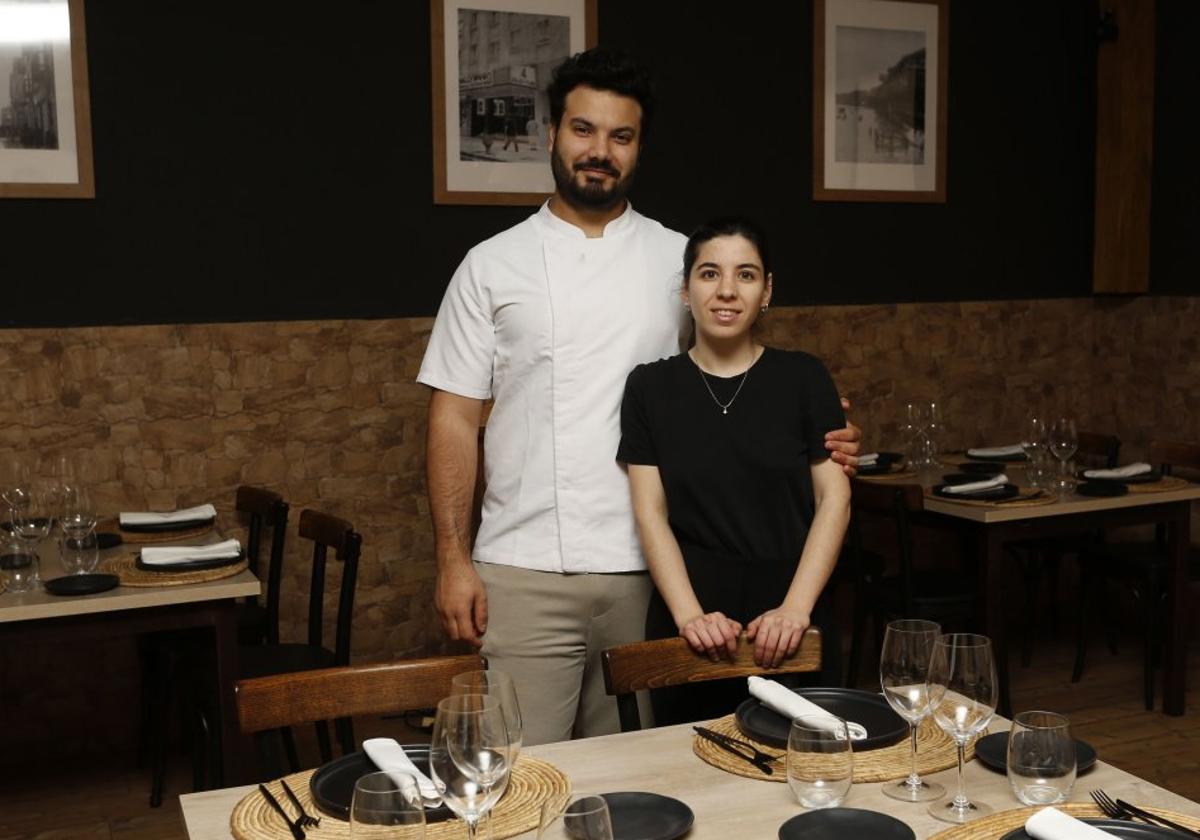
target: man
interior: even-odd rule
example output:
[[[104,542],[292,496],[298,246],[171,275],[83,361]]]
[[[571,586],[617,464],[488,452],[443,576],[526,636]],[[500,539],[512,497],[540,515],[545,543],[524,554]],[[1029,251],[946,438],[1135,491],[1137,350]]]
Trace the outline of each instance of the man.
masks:
[[[679,353],[684,316],[678,297],[684,237],[635,212],[626,200],[654,111],[649,75],[624,54],[594,48],[561,64],[549,88],[551,119],[548,141],[556,191],[534,216],[473,248],[453,276],[443,300],[418,380],[432,388],[426,465],[438,564],[436,605],[448,636],[479,645],[492,666],[510,673],[517,684],[528,745],[618,730],[615,701],[605,695],[599,657],[604,648],[642,639],[651,583],[640,552],[625,474],[614,459],[619,437],[619,406],[626,376],[635,365]],[[481,407],[487,398],[495,399],[486,434],[487,489],[472,563],[469,534]],[[859,432],[851,427],[833,434],[828,446],[838,462],[853,470]]]

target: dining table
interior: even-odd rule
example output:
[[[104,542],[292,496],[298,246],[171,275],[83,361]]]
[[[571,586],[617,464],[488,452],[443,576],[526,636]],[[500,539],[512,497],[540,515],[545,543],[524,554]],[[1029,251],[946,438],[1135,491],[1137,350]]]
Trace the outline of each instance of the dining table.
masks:
[[[1192,503],[1200,498],[1200,485],[1177,480],[1165,484],[1172,489],[1104,497],[1093,497],[1047,490],[1047,504],[967,504],[926,493],[925,511],[951,519],[955,525],[966,530],[974,542],[979,570],[978,583],[983,612],[981,632],[993,640],[999,674],[1001,697],[1000,713],[1011,714],[1004,611],[1006,584],[1011,576],[1004,551],[1006,543],[1055,537],[1066,537],[1135,526],[1167,525],[1166,549],[1169,559],[1163,666],[1163,712],[1169,715],[1184,715],[1188,619],[1188,555]],[[936,475],[948,470],[923,470],[919,479],[927,487],[937,481]],[[1019,465],[1009,465],[1013,480],[1020,484],[1025,470]]]
[[[649,792],[679,799],[693,811],[694,824],[685,836],[690,840],[727,840],[732,837],[774,839],[784,822],[805,812],[786,783],[747,778],[706,763],[693,750],[693,732],[690,723],[530,747],[521,752],[550,763],[566,775],[573,790],[598,793]],[[1084,803],[1094,788],[1141,806],[1154,807],[1200,819],[1200,805],[1110,765],[1100,756],[1094,765],[1077,779],[1069,801]],[[233,837],[230,822],[236,804],[257,789],[252,785],[186,794],[179,798],[189,840],[228,840]],[[842,807],[875,811],[893,816],[910,827],[917,838],[930,838],[953,826],[927,814],[928,803],[905,803],[884,796],[881,782],[853,783]],[[1000,811],[1023,808],[1011,792],[1006,776],[970,759],[963,771],[969,797]],[[953,767],[924,776],[940,783],[954,791],[958,771]],[[992,720],[991,731],[1006,731],[1010,722],[998,717]],[[535,830],[515,836],[533,839]],[[290,836],[280,824],[281,840]],[[315,829],[309,836],[315,840],[321,835]]]
[[[234,575],[215,580],[174,585],[130,587],[125,585],[88,595],[53,595],[42,586],[24,593],[0,592],[0,644],[67,643],[76,638],[118,637],[189,628],[212,628],[214,641],[216,695],[218,699],[220,759],[218,771],[227,779],[238,779],[238,768],[243,766],[234,703],[234,684],[237,672],[238,646],[236,619],[236,599],[262,594],[259,580],[248,568]],[[57,577],[49,556],[53,551],[53,539],[39,547],[43,578]],[[122,545],[99,552],[102,561],[136,550],[137,546]],[[205,543],[212,541],[219,530],[194,542]]]

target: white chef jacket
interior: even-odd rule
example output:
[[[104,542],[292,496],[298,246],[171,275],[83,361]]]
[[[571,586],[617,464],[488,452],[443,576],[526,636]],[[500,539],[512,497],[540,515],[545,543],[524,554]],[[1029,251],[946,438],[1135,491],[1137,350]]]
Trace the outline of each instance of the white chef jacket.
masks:
[[[680,299],[682,252],[687,239],[630,208],[607,225],[601,238],[587,238],[581,229],[555,216],[545,203],[535,215],[471,249],[453,276],[441,304],[417,381],[460,396],[495,400],[485,436],[485,491],[481,525],[474,547],[474,560],[553,572],[618,572],[646,570],[635,529],[627,477],[614,458],[620,438],[619,410],[626,377],[635,365],[678,354],[685,314]]]

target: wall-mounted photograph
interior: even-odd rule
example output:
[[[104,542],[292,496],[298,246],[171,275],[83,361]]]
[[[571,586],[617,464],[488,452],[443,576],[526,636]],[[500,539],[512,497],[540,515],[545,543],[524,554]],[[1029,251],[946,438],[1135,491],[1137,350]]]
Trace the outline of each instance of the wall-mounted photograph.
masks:
[[[814,11],[814,198],[820,200],[857,201],[945,202],[945,173],[947,62],[947,0],[816,0]]]
[[[0,198],[91,198],[94,193],[83,0],[3,0],[0,4]]]
[[[548,148],[550,117],[546,89],[555,68],[567,57],[596,44],[596,0],[431,0],[434,128],[434,202],[445,204],[537,204],[553,191]]]

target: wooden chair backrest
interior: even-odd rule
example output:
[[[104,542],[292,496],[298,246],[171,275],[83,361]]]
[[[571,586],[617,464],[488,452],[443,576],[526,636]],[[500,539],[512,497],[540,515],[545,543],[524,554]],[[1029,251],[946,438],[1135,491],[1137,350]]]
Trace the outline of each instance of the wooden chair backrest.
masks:
[[[672,686],[719,679],[818,671],[821,666],[821,633],[819,628],[811,627],[804,635],[798,650],[775,668],[765,669],[754,662],[754,645],[743,636],[738,645],[737,655],[731,659],[724,658],[714,661],[693,651],[686,641],[680,637],[634,643],[605,649],[601,655],[607,694],[617,696],[622,731],[640,730],[640,721],[634,691]]]
[[[1104,434],[1080,430],[1078,434],[1078,447],[1076,455],[1077,459],[1086,462],[1085,466],[1092,467],[1110,469],[1118,466],[1121,443],[1120,438],[1114,435]]]
[[[1149,458],[1152,465],[1163,468],[1164,473],[1171,474],[1177,469],[1200,474],[1200,444],[1163,440],[1153,440],[1150,445],[1150,453]]]
[[[313,549],[309,599],[308,644],[317,647],[322,647],[325,575],[327,552],[331,548],[343,567],[339,595],[334,648],[335,662],[340,665],[349,664],[350,641],[358,564],[361,550],[361,537],[348,522],[332,515],[307,509],[301,512],[299,523],[299,537],[313,541]]]
[[[289,506],[278,493],[264,488],[252,486],[239,486],[236,491],[235,510],[248,516],[249,520],[246,551],[250,571],[261,578],[259,567],[259,555],[261,538],[265,528],[269,528],[271,533],[269,557],[267,571],[265,640],[270,644],[279,644],[280,587],[286,529],[289,512]],[[247,598],[248,603],[257,603],[257,595]]]
[[[248,734],[276,728],[337,718],[392,713],[432,707],[449,694],[451,681],[455,675],[485,668],[487,662],[477,654],[472,654],[305,671],[243,680],[236,683],[236,706],[241,731]]]

